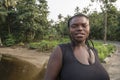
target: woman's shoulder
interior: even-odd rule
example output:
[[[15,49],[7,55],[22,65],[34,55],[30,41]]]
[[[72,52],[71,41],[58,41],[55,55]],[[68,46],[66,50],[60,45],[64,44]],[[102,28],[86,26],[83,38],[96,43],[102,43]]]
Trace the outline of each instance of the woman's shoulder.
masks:
[[[62,49],[65,49],[69,47],[70,45],[70,43],[65,43],[57,45]]]
[[[62,52],[63,53],[61,54],[66,53],[66,51],[70,49],[70,43],[63,43],[65,44],[60,44],[58,45],[60,48]]]
[[[63,44],[58,44],[58,46],[63,47],[69,46],[71,44],[69,43],[61,43]]]

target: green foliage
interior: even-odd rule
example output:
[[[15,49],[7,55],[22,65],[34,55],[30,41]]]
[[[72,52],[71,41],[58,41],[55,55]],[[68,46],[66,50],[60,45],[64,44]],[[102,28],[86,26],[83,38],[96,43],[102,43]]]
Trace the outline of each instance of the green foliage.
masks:
[[[80,13],[80,8],[77,6],[74,11],[75,13],[75,15]]]
[[[45,0],[37,0],[38,3],[36,3],[36,0],[1,0],[0,3],[0,36],[3,42],[5,40],[5,36],[10,35],[8,34],[13,34],[13,37],[14,35],[15,39],[17,39],[16,43],[23,42],[29,42],[33,40],[38,40],[43,39],[38,37],[43,37],[48,31],[48,22],[47,17],[49,12],[48,9],[47,1]]]
[[[43,40],[39,42],[34,42],[29,44],[29,48],[34,49],[39,49],[39,50],[44,52],[45,51],[50,51],[56,46],[59,44],[67,43],[71,41],[70,40],[69,38],[63,38],[59,40],[50,41],[46,40]],[[108,56],[116,50],[116,47],[114,45],[110,44],[104,45],[102,42],[94,41],[94,45],[98,52],[98,55],[101,61],[102,61]]]
[[[57,47],[58,42],[56,41],[51,41],[43,40],[39,42],[34,42],[29,44],[29,48],[36,49],[40,49],[38,50],[45,52],[43,51],[48,51],[52,50],[56,45]]]
[[[117,11],[116,7],[111,4],[112,5],[109,5],[108,9],[107,13],[108,11],[107,16],[107,21],[108,19],[107,24],[107,39],[110,40],[119,40],[119,36],[118,38],[119,32],[118,33],[119,27],[120,25],[119,22],[120,17],[119,19],[120,12],[118,11]],[[103,23],[104,19],[104,13],[99,13],[96,11],[92,12],[94,13],[89,14],[90,22],[91,29],[90,36],[92,39],[103,40],[104,34],[104,27],[105,29],[104,25],[104,21]]]
[[[70,17],[70,16],[63,17],[62,14],[59,14],[58,17],[59,21],[54,23],[52,22],[54,21],[49,22],[47,19],[49,11],[48,10],[47,0],[37,0],[37,2],[36,4],[36,0],[1,0],[0,3],[0,37],[2,41],[2,42],[9,43],[10,41],[13,42],[12,39],[13,38],[9,38],[12,40],[8,40],[10,39],[5,37],[11,34],[14,36],[15,44],[19,43],[20,42],[30,42],[44,40],[58,40],[67,36],[68,36],[69,32],[67,25],[67,22]],[[117,10],[116,7],[111,4],[109,4],[108,6],[107,4],[108,18],[108,31],[107,36],[109,40],[116,40],[120,41],[120,37],[119,36],[120,34],[119,29],[120,31],[119,25],[120,27],[120,11]],[[91,35],[90,35],[92,39],[103,39],[104,29],[104,21],[103,23],[104,17],[104,10],[102,13],[95,11],[93,12],[92,12],[88,15],[90,18],[91,31]],[[87,7],[82,10],[82,11],[86,13],[90,12],[89,11],[89,8]],[[79,13],[80,11],[79,7],[76,7],[75,12],[75,14]],[[117,0],[112,0],[112,2],[116,1]],[[65,42],[64,40],[63,42]]]
[[[4,42],[2,43],[6,46],[11,46],[15,44],[15,40],[13,35],[10,35],[6,36],[6,38]]]
[[[118,13],[116,7],[112,5],[110,5],[108,9],[108,14],[107,19],[108,17],[108,24],[107,22],[108,26],[108,31],[107,36],[109,40],[116,40],[116,30],[118,26],[119,22],[118,21],[118,15],[117,17]]]
[[[106,45],[101,42],[94,42],[95,47],[98,51],[98,55],[101,61],[102,61],[108,56],[116,50],[116,47],[114,45],[110,44],[106,44]]]
[[[23,30],[25,35],[24,38],[25,41],[28,42],[34,40],[36,39],[34,38],[39,38],[39,36],[42,37],[46,33],[48,28],[45,27],[48,27],[47,22],[48,22],[47,19],[48,10],[47,9],[47,4],[46,0],[38,0],[39,4],[36,4],[36,0],[28,0],[24,1],[26,0],[21,0],[19,3],[18,1],[19,5],[17,6],[18,12],[18,18],[17,16],[18,21],[22,22],[20,24],[20,28],[21,26]]]
[[[67,36],[66,38],[61,38],[59,41],[58,39],[59,43],[60,44],[66,43],[70,42],[70,40]]]
[[[68,14],[68,16],[64,18],[64,20],[61,19],[61,16],[63,15],[58,15],[59,21],[52,26],[52,29],[53,27],[56,33],[55,36],[56,34],[57,38],[61,38],[62,36],[62,38],[68,36],[69,32],[68,25],[67,27],[67,22],[70,17]],[[62,18],[63,18],[63,17],[62,16]]]
[[[39,50],[44,52],[45,51],[50,51],[56,46],[59,44],[67,43],[70,42],[69,38],[61,38],[63,39],[55,40],[43,40],[39,42],[33,42],[29,44],[29,48],[34,49],[39,49]]]
[[[99,16],[94,17],[94,20],[92,18],[92,21],[95,21],[93,20],[98,21],[98,22],[99,23],[97,28],[93,28],[94,26],[94,24],[98,24],[96,23],[97,22],[93,23],[92,28],[94,29],[96,29],[91,33],[94,34],[94,31],[98,31],[98,29],[100,29],[99,33],[97,35],[92,35],[96,38],[94,39],[98,39],[97,36],[99,36],[101,40],[102,38],[103,40],[103,36],[104,34],[104,39],[105,41],[107,35],[107,39],[110,40],[119,40],[117,36],[116,38],[117,33],[116,35],[116,29],[119,25],[117,24],[119,24],[118,17],[118,13],[117,8],[112,4],[118,0],[91,0],[91,2],[98,2],[100,7],[101,7],[102,13],[98,13],[98,15],[101,15],[102,14],[101,18],[100,16],[98,17]],[[102,22],[98,20],[101,19],[102,19]],[[100,36],[98,35],[102,35],[102,37]],[[99,25],[100,24],[102,25]]]
[[[100,40],[98,39],[103,39],[104,32],[103,21],[103,14],[101,13],[99,13],[95,11],[93,13],[89,15],[90,21],[90,27],[91,27],[90,31],[91,29],[90,34],[90,38]]]

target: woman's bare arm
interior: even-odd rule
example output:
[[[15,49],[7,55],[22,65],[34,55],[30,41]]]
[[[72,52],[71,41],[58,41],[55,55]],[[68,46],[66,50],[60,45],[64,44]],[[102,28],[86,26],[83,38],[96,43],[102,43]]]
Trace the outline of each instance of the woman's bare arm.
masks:
[[[58,78],[59,73],[62,66],[62,52],[59,46],[58,47],[57,46],[51,55],[49,59],[46,72],[45,76],[45,80],[57,80]]]

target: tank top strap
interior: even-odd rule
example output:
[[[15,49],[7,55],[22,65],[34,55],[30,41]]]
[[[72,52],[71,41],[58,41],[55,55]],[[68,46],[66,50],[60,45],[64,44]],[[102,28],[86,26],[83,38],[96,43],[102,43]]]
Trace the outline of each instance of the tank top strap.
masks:
[[[69,47],[69,44],[71,43],[68,43],[64,44],[59,44],[60,49],[61,48],[62,53],[63,57]]]
[[[70,56],[69,52],[70,52],[70,43],[66,43],[66,44],[59,44],[60,49],[61,48],[61,51],[62,51],[62,62],[66,61],[64,59],[66,59],[67,56]],[[68,52],[69,51],[69,52]]]

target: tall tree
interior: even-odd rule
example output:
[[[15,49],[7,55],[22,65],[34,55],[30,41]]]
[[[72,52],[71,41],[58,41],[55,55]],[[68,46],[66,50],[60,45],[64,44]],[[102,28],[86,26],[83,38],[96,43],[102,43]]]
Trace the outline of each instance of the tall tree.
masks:
[[[105,16],[104,17],[104,25],[105,29],[104,34],[104,43],[106,43],[107,37],[107,22],[108,24],[107,19],[107,15],[108,7],[111,3],[112,5],[112,2],[118,1],[116,0],[91,0],[92,2],[96,2],[95,1],[103,4],[101,6],[100,4],[102,11],[103,11]]]
[[[91,30],[90,35],[89,37],[93,39],[99,39],[97,40],[101,39],[99,40],[103,39],[103,36],[101,36],[105,34],[103,34],[103,30],[104,30],[102,26],[103,26],[103,17],[102,19],[103,14],[101,13],[97,13],[99,12],[95,11],[93,12],[89,15],[90,21]]]
[[[7,15],[9,16],[6,17],[8,30],[8,34],[12,33],[11,32],[11,25],[10,27],[11,23],[11,16],[14,11],[15,11],[15,7],[17,3],[16,4],[16,0],[3,0],[4,3],[3,4],[6,9]]]
[[[118,26],[119,22],[118,17],[119,15],[116,7],[111,4],[110,6],[109,4],[108,10],[108,14],[107,19],[108,17],[108,24],[107,22],[108,26],[108,31],[107,36],[109,40],[115,40],[116,38],[116,30],[115,32],[116,29],[119,25]]]
[[[20,22],[21,28],[22,26],[24,30],[23,31],[22,30],[23,34],[27,34],[25,36],[25,41],[30,41],[34,39],[40,37],[38,36],[42,37],[44,37],[42,36],[46,33],[44,31],[46,30],[47,32],[47,21],[48,23],[47,18],[48,13],[47,6],[47,2],[44,0],[38,0],[39,4],[36,4],[36,0],[28,0],[24,1],[26,0],[21,0],[20,2],[19,0],[19,5],[17,6],[18,14],[18,21]]]
[[[0,13],[1,23],[2,23],[0,27],[0,31],[1,29],[0,33],[2,41],[5,42],[8,37],[9,39],[9,35],[13,35],[11,33],[12,31],[11,30],[13,22],[13,20],[14,16],[13,18],[14,15],[16,3],[16,0],[1,0],[0,3]]]
[[[48,35],[48,30],[49,30],[48,26],[49,28],[49,23],[47,18],[49,13],[48,8],[47,1],[45,0],[38,0],[39,4],[38,3],[39,13],[40,15],[36,18],[36,22],[37,20],[39,22],[39,26],[37,32],[36,33],[36,37],[38,38],[42,38],[40,39],[44,38],[44,36]]]
[[[60,14],[59,13],[58,18],[61,22],[62,17],[63,18],[62,14]]]
[[[75,13],[75,15],[80,13],[80,8],[77,6],[74,11]]]
[[[6,41],[4,40],[10,37],[8,37],[9,34],[13,36],[16,40],[16,42],[27,41],[32,41],[34,39],[38,39],[39,36],[39,39],[43,37],[43,35],[45,35],[48,29],[47,26],[48,28],[48,22],[47,17],[49,12],[48,9],[47,1],[45,0],[38,0],[38,3],[36,3],[36,0],[1,0],[0,3],[0,33],[2,41]]]

